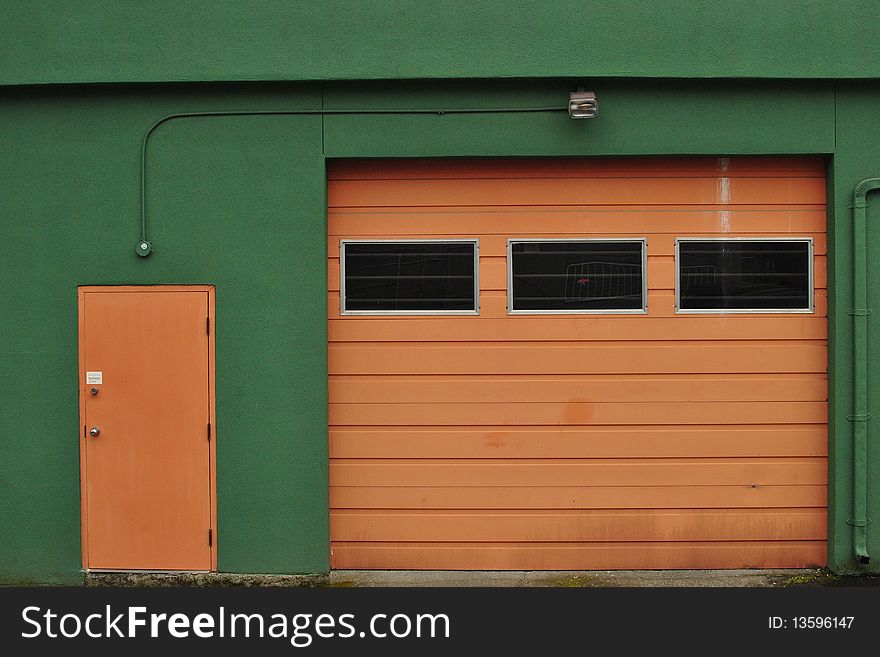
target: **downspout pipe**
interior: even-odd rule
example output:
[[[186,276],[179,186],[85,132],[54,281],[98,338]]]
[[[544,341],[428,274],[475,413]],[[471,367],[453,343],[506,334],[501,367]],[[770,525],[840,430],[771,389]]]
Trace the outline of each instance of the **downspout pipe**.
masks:
[[[880,188],[880,178],[869,178],[857,183],[853,193],[853,222],[854,308],[849,312],[853,317],[854,342],[854,413],[850,418],[853,422],[853,518],[849,521],[853,529],[854,556],[857,562],[867,564],[870,560],[867,544],[867,526],[869,522],[867,515],[867,424],[871,416],[867,410],[867,322],[869,314],[867,291],[867,231],[866,227],[867,207],[866,196],[871,192]]]

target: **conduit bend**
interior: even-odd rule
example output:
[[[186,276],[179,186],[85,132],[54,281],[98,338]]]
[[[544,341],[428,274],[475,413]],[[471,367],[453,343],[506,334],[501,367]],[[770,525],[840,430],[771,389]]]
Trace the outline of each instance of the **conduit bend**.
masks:
[[[359,109],[343,110],[339,109],[261,110],[232,110],[181,112],[166,115],[155,121],[144,134],[141,142],[140,165],[140,238],[135,248],[137,255],[145,257],[151,254],[152,244],[147,235],[147,199],[146,172],[147,148],[150,137],[159,126],[171,120],[181,119],[246,116],[272,116],[313,115],[321,116],[340,115],[430,115],[440,116],[462,114],[536,113],[555,113],[568,112],[568,107],[536,107],[468,108],[416,109]]]
[[[869,522],[867,515],[867,424],[871,416],[867,410],[867,322],[869,314],[867,291],[867,232],[866,227],[867,205],[866,196],[871,192],[880,188],[880,178],[870,178],[861,181],[855,186],[853,194],[853,224],[854,306],[849,312],[853,316],[854,344],[854,410],[850,418],[853,422],[853,518],[849,521],[853,529],[854,554],[858,563],[867,564],[870,560],[867,543],[867,526]]]

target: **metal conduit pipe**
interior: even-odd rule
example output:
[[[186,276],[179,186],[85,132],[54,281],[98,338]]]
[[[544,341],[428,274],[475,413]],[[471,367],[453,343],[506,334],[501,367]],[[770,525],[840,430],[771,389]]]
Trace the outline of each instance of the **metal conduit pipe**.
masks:
[[[143,136],[141,144],[140,180],[141,188],[141,221],[140,238],[135,248],[137,255],[145,257],[152,252],[152,244],[147,236],[147,209],[146,176],[147,145],[150,137],[159,126],[169,121],[177,119],[246,116],[316,115],[322,116],[331,115],[428,115],[469,114],[569,112],[569,107],[526,107],[480,108],[416,109],[370,109],[348,110],[316,109],[288,110],[228,110],[172,113],[155,121]]]
[[[867,515],[867,423],[871,416],[867,410],[867,320],[870,313],[867,302],[867,233],[866,226],[867,206],[866,197],[869,192],[880,189],[880,178],[869,178],[858,183],[854,189],[853,198],[853,226],[854,308],[849,312],[853,317],[854,337],[854,412],[850,418],[853,422],[853,518],[849,521],[853,528],[854,556],[859,563],[868,564],[870,559],[867,543],[867,526],[869,521]]]

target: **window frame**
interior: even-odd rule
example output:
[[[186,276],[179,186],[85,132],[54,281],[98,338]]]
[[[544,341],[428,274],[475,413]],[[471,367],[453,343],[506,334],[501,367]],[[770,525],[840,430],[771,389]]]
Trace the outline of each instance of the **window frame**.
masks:
[[[368,315],[383,316],[408,315],[412,316],[423,315],[480,316],[480,263],[479,238],[419,239],[407,239],[339,239],[339,265],[340,279],[339,284],[340,298],[339,309],[340,315]],[[349,244],[373,244],[384,245],[407,244],[447,244],[449,243],[469,243],[473,245],[474,261],[474,309],[462,310],[348,310],[345,306],[345,247]]]
[[[675,281],[674,314],[811,314],[815,313],[815,279],[814,270],[815,258],[813,237],[771,237],[738,236],[734,237],[676,237],[674,246],[675,268]],[[808,289],[808,306],[804,308],[782,308],[702,309],[681,309],[680,252],[680,244],[684,242],[775,242],[806,243],[808,259],[807,279]]]
[[[507,238],[507,315],[569,315],[576,314],[599,315],[648,315],[648,241],[647,237],[607,238],[598,237],[582,238],[518,238]],[[641,247],[641,254],[642,288],[641,292],[642,302],[641,308],[635,309],[573,309],[569,310],[553,309],[542,310],[528,309],[519,310],[514,308],[513,285],[513,265],[512,246],[519,243],[639,243]]]

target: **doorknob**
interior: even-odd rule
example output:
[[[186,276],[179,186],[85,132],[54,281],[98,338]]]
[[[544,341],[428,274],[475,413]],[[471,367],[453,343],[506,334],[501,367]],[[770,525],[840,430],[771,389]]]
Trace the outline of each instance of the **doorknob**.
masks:
[[[97,426],[93,427],[89,430],[89,432],[90,436],[94,437],[98,437],[101,433],[99,428]]]

